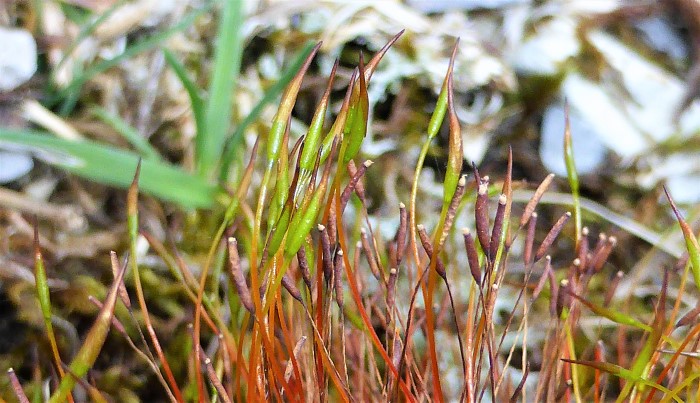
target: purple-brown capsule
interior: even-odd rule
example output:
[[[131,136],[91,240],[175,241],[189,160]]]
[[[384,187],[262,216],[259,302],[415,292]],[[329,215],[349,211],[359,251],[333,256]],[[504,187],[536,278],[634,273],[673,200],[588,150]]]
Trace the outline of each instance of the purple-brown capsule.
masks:
[[[561,231],[568,220],[571,216],[571,212],[566,212],[554,225],[549,232],[545,237],[537,251],[535,257],[535,261],[539,261],[547,252],[550,247]]]
[[[469,229],[467,227],[462,230],[470,271],[475,281],[479,285],[481,285],[482,278],[481,277],[481,268],[478,261],[478,256],[474,240]]]

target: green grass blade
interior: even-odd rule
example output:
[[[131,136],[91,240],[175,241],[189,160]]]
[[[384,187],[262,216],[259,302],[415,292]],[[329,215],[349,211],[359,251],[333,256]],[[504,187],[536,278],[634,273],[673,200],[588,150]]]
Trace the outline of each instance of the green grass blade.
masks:
[[[232,94],[236,84],[242,58],[243,40],[241,29],[243,21],[243,9],[241,0],[228,0],[223,2],[223,10],[218,26],[215,59],[206,107],[206,113],[204,123],[204,131],[197,133],[196,142],[197,170],[200,177],[213,177],[212,171],[218,164],[222,155],[222,148],[230,126]]]
[[[222,161],[220,176],[220,181],[223,183],[228,180],[228,172],[241,142],[243,138],[243,134],[249,125],[256,121],[262,112],[263,108],[279,97],[282,92],[297,73],[312,50],[316,43],[309,41],[304,45],[303,49],[298,52],[291,63],[283,72],[279,80],[270,87],[265,93],[263,97],[236,128],[232,135],[228,138]]]
[[[102,61],[90,67],[75,77],[71,83],[65,88],[58,92],[57,99],[69,99],[61,107],[60,113],[64,115],[70,112],[73,108],[81,88],[87,81],[110,68],[115,66],[123,61],[143,52],[154,49],[159,46],[168,38],[174,34],[183,30],[193,24],[197,17],[209,10],[212,6],[208,5],[186,15],[176,24],[168,29],[156,33],[129,46],[120,54],[111,59]]]
[[[200,90],[190,78],[186,71],[184,66],[177,60],[173,53],[167,49],[163,49],[165,59],[178,77],[183,85],[189,96],[196,126],[197,133],[204,133],[204,102],[200,94]]]
[[[565,106],[565,122],[564,145],[564,156],[568,179],[572,194],[574,211],[574,215],[576,234],[576,245],[578,246],[581,236],[582,224],[580,200],[579,189],[579,179],[575,164],[572,139],[570,130],[569,109],[568,102]]]
[[[596,314],[606,318],[616,323],[631,326],[648,332],[652,331],[651,327],[637,320],[632,317],[621,312],[618,312],[608,308],[594,304],[590,302],[578,295],[570,291],[570,295],[578,300]]]
[[[630,370],[614,364],[605,362],[563,359],[561,360],[572,364],[585,366],[599,370],[624,379],[631,383],[637,383],[654,388],[664,393],[670,394],[673,392],[667,388],[652,381],[643,378],[634,373]],[[682,401],[680,399],[676,398],[677,403]]]
[[[160,160],[161,157],[157,150],[151,146],[149,142],[137,131],[119,116],[113,115],[101,107],[96,106],[90,111],[98,118],[109,125],[130,143],[139,153],[144,159]]]
[[[34,155],[50,164],[64,169],[79,176],[104,184],[127,188],[131,183],[133,170],[140,156],[132,152],[117,149],[89,141],[67,141],[40,132],[22,131],[0,128],[0,147],[7,145],[14,149],[22,148],[34,153]],[[177,203],[186,208],[211,208],[217,194],[217,188],[167,163],[153,160],[144,160],[141,181],[142,190],[154,196]]]

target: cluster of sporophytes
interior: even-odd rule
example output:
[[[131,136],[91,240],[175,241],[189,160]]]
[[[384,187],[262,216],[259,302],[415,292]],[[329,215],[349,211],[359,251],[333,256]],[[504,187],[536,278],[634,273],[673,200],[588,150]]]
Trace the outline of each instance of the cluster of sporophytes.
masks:
[[[699,308],[678,320],[681,298],[690,272],[700,285],[700,248],[688,224],[673,205],[686,239],[688,252],[675,271],[659,271],[663,280],[652,317],[645,322],[609,305],[616,285],[613,280],[604,296],[589,291],[609,277],[604,268],[617,240],[601,233],[595,243],[583,225],[570,134],[564,133],[572,212],[563,212],[552,225],[539,229],[537,209],[554,176],[546,176],[523,206],[513,202],[512,156],[501,181],[485,175],[475,166],[464,168],[461,129],[455,110],[451,62],[417,159],[409,202],[397,206],[398,226],[393,237],[385,240],[372,225],[363,178],[373,161],[360,161],[359,152],[368,127],[368,87],[375,69],[398,35],[365,64],[361,54],[340,109],[332,122],[327,122],[335,66],[306,134],[291,145],[290,118],[303,78],[319,46],[315,47],[287,86],[267,136],[258,139],[245,170],[225,198],[229,201],[202,267],[193,271],[172,244],[165,244],[139,226],[139,165],[127,195],[128,256],[122,263],[115,252],[110,256],[115,280],[105,297],[90,299],[100,310],[79,351],[70,358],[60,351],[52,323],[50,293],[38,238],[35,242],[36,291],[43,316],[53,364],[50,402],[73,401],[87,393],[92,401],[107,401],[99,377],[88,376],[98,359],[110,331],[118,332],[160,385],[169,401],[325,401],[418,400],[604,401],[610,397],[639,401],[692,399],[700,372],[683,357],[686,346],[697,342]],[[146,242],[160,256],[179,285],[177,294],[191,307],[186,344],[164,345],[149,312],[143,285],[144,265],[138,261],[140,243]],[[419,223],[419,217],[438,213],[418,201],[421,173],[426,156],[445,119],[450,130],[441,209],[433,229]],[[616,355],[583,329],[581,318],[591,313],[605,323],[613,322],[620,341]],[[671,280],[680,281],[673,308],[667,309],[667,291]],[[17,377],[9,371],[14,391],[19,401],[29,401]],[[573,239],[569,252],[553,247],[562,233]],[[533,322],[544,335],[534,348],[528,338]],[[454,228],[458,215],[467,215],[474,228]],[[447,377],[449,359],[461,368],[458,377]],[[513,307],[504,315],[497,305],[506,297]],[[601,326],[592,333],[599,338],[614,334]],[[643,340],[628,346],[624,341],[627,336]],[[510,254],[516,244],[522,251]],[[555,250],[563,256],[549,256]]]

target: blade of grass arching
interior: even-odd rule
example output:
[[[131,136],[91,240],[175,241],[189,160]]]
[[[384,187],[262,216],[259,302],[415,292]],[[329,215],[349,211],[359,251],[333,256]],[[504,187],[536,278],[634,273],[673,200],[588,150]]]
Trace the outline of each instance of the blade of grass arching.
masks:
[[[579,183],[578,174],[576,169],[572,141],[570,128],[569,109],[568,101],[565,104],[565,122],[564,145],[564,156],[568,179],[572,194],[573,199],[574,215],[576,234],[576,245],[578,246],[580,240],[582,227],[581,211],[579,189]]]
[[[273,84],[265,93],[262,99],[256,104],[248,115],[237,126],[235,131],[227,138],[221,163],[220,178],[220,183],[226,183],[228,179],[228,171],[238,151],[238,147],[241,143],[243,139],[243,134],[248,127],[257,120],[264,108],[266,106],[278,97],[293,78],[302,66],[316,43],[309,41],[304,46],[294,57],[292,62],[283,72],[278,81]]]
[[[569,294],[598,315],[606,318],[616,323],[631,326],[648,332],[652,331],[651,327],[623,313],[601,306],[592,303],[569,290]]]
[[[206,102],[203,131],[197,133],[196,140],[196,157],[197,171],[200,177],[207,178],[213,177],[213,171],[222,156],[222,149],[230,124],[232,109],[232,97],[238,78],[240,67],[244,40],[241,30],[243,22],[243,1],[224,1],[217,3],[222,4],[221,16],[218,21],[218,27],[215,48],[214,64],[211,74],[212,78],[209,87],[208,98]]]
[[[108,185],[127,188],[133,178],[131,173],[139,158],[135,153],[99,144],[88,140],[80,141],[67,141],[40,132],[22,131],[0,128],[0,145],[9,145],[15,148],[21,148],[33,153],[38,158],[52,165],[59,167],[84,178]],[[142,166],[141,186],[145,193],[179,204],[186,208],[207,208],[213,205],[218,192],[216,187],[165,162],[144,159]]]
[[[197,18],[206,12],[211,8],[212,4],[208,4],[203,7],[193,11],[186,15],[175,25],[165,30],[158,32],[143,39],[129,46],[120,54],[111,59],[102,61],[88,68],[75,77],[67,86],[56,94],[56,100],[66,100],[60,109],[60,113],[64,115],[68,114],[74,107],[81,89],[85,83],[99,74],[117,65],[123,61],[143,52],[154,49],[162,45],[165,40],[174,34],[182,31],[194,23]]]
[[[126,266],[123,266],[117,275],[108,294],[103,307],[100,311],[94,324],[89,331],[85,341],[74,358],[69,367],[71,372],[78,378],[85,376],[88,370],[92,367],[100,352],[104,343],[111,325],[111,321],[118,296],[118,291],[126,270]],[[76,382],[75,378],[71,376],[65,376],[60,383],[58,388],[51,397],[49,403],[57,403],[66,401]]]
[[[59,382],[66,376],[63,370],[63,366],[58,349],[55,335],[51,319],[52,315],[49,286],[39,242],[38,224],[35,220],[34,225],[35,281],[37,296],[40,306],[46,329],[47,336],[50,344],[54,361],[59,377]],[[69,392],[67,399],[72,402],[72,397]]]
[[[177,76],[183,85],[189,96],[192,110],[196,126],[196,133],[204,133],[204,116],[205,118],[204,102],[200,94],[200,90],[190,78],[184,67],[177,59],[174,54],[167,49],[163,49],[163,52],[165,59]]]
[[[560,360],[573,364],[587,366],[610,374],[624,379],[631,383],[639,383],[651,387],[667,394],[672,394],[672,391],[665,387],[655,382],[643,378],[637,375],[632,371],[611,363],[594,361],[578,360],[572,360],[563,358]],[[675,397],[674,401],[683,402],[679,398]]]
[[[137,131],[119,116],[113,115],[103,108],[96,106],[91,109],[91,113],[110,126],[135,148],[144,159],[160,160],[161,158],[157,150],[151,146],[149,142]]]

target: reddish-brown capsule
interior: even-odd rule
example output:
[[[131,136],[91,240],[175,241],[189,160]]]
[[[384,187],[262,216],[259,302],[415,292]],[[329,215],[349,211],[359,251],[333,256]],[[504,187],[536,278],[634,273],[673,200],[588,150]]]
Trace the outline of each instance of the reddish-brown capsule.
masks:
[[[482,249],[489,259],[491,261],[491,257],[489,251],[490,246],[489,227],[488,200],[488,181],[486,177],[478,186],[477,197],[475,204],[475,221],[477,236]]]
[[[425,229],[423,225],[419,224],[418,223],[417,228],[418,234],[421,241],[423,247],[426,253],[432,261],[434,251],[433,246]],[[443,263],[439,257],[435,256],[436,260],[435,265],[436,272],[444,279],[446,278],[446,273],[445,268]]]
[[[355,191],[358,184],[360,180],[363,176],[368,168],[373,164],[373,161],[367,160],[361,165],[351,177],[350,181],[346,186],[341,194],[340,199],[340,204],[341,212],[343,212],[350,198],[351,194]]]
[[[407,246],[406,240],[408,227],[408,213],[406,207],[403,203],[399,203],[399,210],[400,216],[399,226],[395,237],[396,241],[396,257],[397,267],[402,262]]]
[[[525,225],[529,221],[539,202],[542,196],[546,191],[550,185],[555,175],[550,173],[540,184],[534,193],[532,197],[526,206],[521,217],[520,224],[521,227]]]
[[[238,293],[241,303],[251,314],[255,314],[255,308],[244,276],[242,272],[237,246],[237,242],[235,238],[231,237],[227,240],[228,245],[231,279]]]
[[[372,250],[366,230],[363,228],[360,230],[361,234],[361,241],[363,250],[365,254],[372,273],[377,280],[383,281],[384,278],[381,272],[380,272],[378,264],[374,257],[374,254]]]
[[[465,228],[462,230],[470,271],[475,281],[479,285],[481,285],[482,278],[481,277],[481,268],[478,261],[478,256],[474,240],[468,228]]]
[[[568,279],[562,279],[560,283],[556,303],[556,313],[560,317],[564,309],[570,307],[572,298],[569,292],[572,285]]]
[[[532,297],[532,301],[536,300],[539,295],[543,289],[546,282],[550,277],[552,273],[551,256],[547,255],[545,259],[546,259],[545,267],[541,277],[533,291]]]
[[[495,260],[499,246],[503,228],[504,222],[504,218],[506,210],[507,198],[506,194],[501,194],[498,201],[498,205],[496,213],[494,220],[494,224],[492,230],[489,249],[489,255]]]
[[[289,293],[293,298],[303,304],[302,296],[300,290],[297,288],[288,272],[283,275],[281,282],[283,286]]]
[[[322,264],[323,268],[324,278],[326,282],[330,281],[331,276],[333,268],[333,263],[331,251],[331,244],[326,227],[320,223],[317,227],[319,232],[320,236],[322,251]]]
[[[466,175],[463,175],[459,180],[456,188],[450,201],[443,226],[442,233],[439,240],[439,246],[442,246],[449,233],[450,230],[456,216],[456,213],[458,208],[466,189]]]
[[[334,287],[337,306],[342,310],[343,306],[343,297],[342,276],[344,265],[344,254],[341,248],[337,250],[334,260]]]
[[[557,313],[557,305],[559,288],[555,278],[553,270],[549,270],[547,273],[548,278],[550,287],[550,303],[549,307],[551,316],[555,317]]]
[[[533,212],[530,219],[528,221],[528,227],[526,236],[524,249],[523,256],[525,266],[532,264],[532,255],[534,244],[535,234],[538,214],[535,212]]]
[[[592,256],[591,261],[591,269],[595,272],[599,272],[605,264],[613,249],[616,244],[617,240],[615,236],[609,236],[607,240],[596,254]]]
[[[309,265],[306,255],[305,248],[302,246],[297,253],[297,258],[299,267],[303,280],[307,287],[309,291],[312,289],[311,277]]]
[[[355,186],[355,192],[363,203],[366,204],[366,198],[364,184],[361,177]],[[358,170],[353,160],[349,160],[347,168],[348,168],[348,172],[351,177],[355,176]]]
[[[535,261],[539,261],[547,252],[550,247],[561,231],[568,220],[571,216],[571,212],[566,212],[554,225],[549,232],[545,237],[537,251],[535,257]]]
[[[583,227],[581,231],[581,238],[579,243],[577,255],[579,260],[579,268],[581,272],[585,272],[588,263],[589,243],[588,237],[589,233],[588,227]]]

